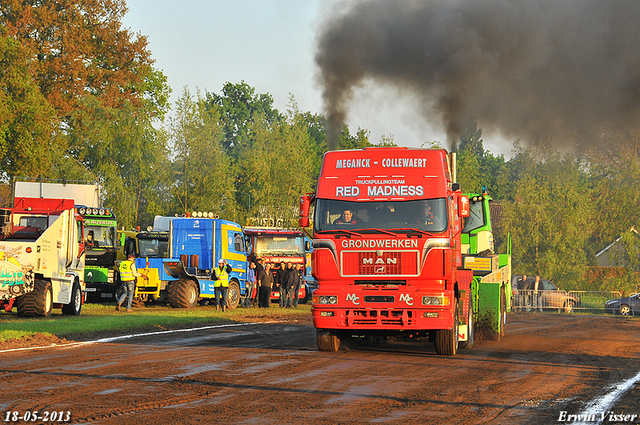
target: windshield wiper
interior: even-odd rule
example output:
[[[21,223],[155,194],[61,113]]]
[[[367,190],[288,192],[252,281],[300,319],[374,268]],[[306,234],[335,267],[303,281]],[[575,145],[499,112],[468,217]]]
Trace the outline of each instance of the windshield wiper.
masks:
[[[389,229],[387,230],[396,231],[406,231],[408,235],[413,232],[420,234],[421,234],[432,237],[434,236],[433,233],[428,232],[420,229],[412,228],[395,228],[393,229]]]
[[[392,231],[376,228],[366,228],[368,229],[363,229],[369,231],[374,231],[382,233],[385,233],[394,236],[396,236],[396,233],[390,232]]]
[[[332,230],[327,230],[317,231],[317,233],[325,234],[326,233],[343,233],[349,235],[358,236],[362,236],[362,235],[348,230],[338,229],[334,229]]]

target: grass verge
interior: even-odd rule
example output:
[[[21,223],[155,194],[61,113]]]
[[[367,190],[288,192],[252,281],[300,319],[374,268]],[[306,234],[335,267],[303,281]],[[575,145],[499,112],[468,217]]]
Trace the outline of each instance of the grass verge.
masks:
[[[141,331],[178,329],[194,326],[204,326],[218,323],[282,320],[310,322],[310,305],[300,305],[296,308],[284,309],[274,307],[267,309],[249,309],[239,308],[222,313],[211,306],[201,306],[191,309],[173,309],[167,306],[157,306],[134,309],[132,313],[116,312],[113,305],[97,304],[84,304],[80,316],[64,316],[56,309],[50,318],[23,318],[14,313],[0,313],[0,342],[32,336],[36,334],[54,335],[58,337],[79,341],[101,337]]]

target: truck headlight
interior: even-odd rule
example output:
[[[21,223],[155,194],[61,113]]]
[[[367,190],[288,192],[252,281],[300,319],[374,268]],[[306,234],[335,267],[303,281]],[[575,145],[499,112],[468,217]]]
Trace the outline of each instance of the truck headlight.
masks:
[[[314,304],[337,304],[338,298],[337,296],[314,296],[313,295],[312,300]]]
[[[423,296],[422,299],[422,305],[423,305],[445,306],[450,305],[450,300],[448,296],[441,295],[439,296]]]

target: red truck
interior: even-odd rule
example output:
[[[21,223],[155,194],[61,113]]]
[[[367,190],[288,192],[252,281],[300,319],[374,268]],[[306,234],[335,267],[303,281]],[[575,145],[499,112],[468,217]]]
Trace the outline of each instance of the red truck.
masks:
[[[324,156],[316,193],[301,196],[299,226],[306,227],[311,225],[310,208],[314,205],[312,273],[319,284],[312,297],[312,316],[317,338],[318,349],[322,351],[338,351],[341,340],[365,341],[377,337],[402,336],[412,339],[423,337],[433,341],[438,355],[455,355],[459,345],[472,346],[473,340],[468,331],[472,331],[474,296],[471,287],[473,271],[462,268],[461,241],[462,220],[469,214],[469,198],[463,195],[455,178],[455,160],[445,149],[389,148],[389,147],[327,152]]]
[[[258,227],[248,226],[244,228],[244,232],[248,240],[248,247],[249,257],[252,261],[258,258],[262,258],[265,263],[271,263],[273,267],[274,276],[276,271],[280,269],[280,263],[291,263],[295,266],[302,265],[303,272],[306,273],[306,268],[307,264],[304,233],[300,230],[271,227]],[[299,288],[299,303],[304,304],[308,302],[309,296],[309,289],[305,283]],[[279,300],[280,296],[279,291],[275,290],[271,294],[271,301]]]

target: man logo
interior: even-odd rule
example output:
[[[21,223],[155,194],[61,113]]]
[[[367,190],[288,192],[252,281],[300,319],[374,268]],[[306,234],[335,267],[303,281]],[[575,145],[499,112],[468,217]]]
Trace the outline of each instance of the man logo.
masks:
[[[397,258],[387,258],[386,260],[380,257],[375,260],[375,265],[379,265],[392,264],[397,265],[398,261]],[[363,258],[363,265],[374,265],[374,261],[373,258]]]
[[[405,302],[407,305],[412,306],[413,304],[413,298],[408,294],[400,294],[399,301],[401,302]]]
[[[347,294],[346,300],[349,301],[350,301],[355,305],[359,305],[359,297],[357,297],[355,293],[351,294]]]

